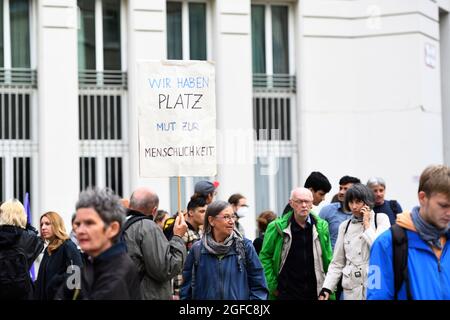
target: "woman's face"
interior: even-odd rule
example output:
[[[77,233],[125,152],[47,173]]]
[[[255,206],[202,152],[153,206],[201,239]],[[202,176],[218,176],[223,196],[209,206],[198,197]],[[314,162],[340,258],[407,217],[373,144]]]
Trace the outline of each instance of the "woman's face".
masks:
[[[40,225],[40,229],[41,237],[46,240],[49,240],[53,239],[54,235],[53,227],[52,226],[51,222],[48,217],[44,216],[41,219]]]
[[[234,217],[234,213],[231,205],[220,212],[217,216],[213,217],[209,217],[210,223],[212,227],[214,237],[216,241],[221,242],[231,235],[234,229],[234,223],[235,225]]]
[[[354,199],[348,203],[348,207],[349,207],[353,215],[354,214],[356,216],[360,216],[362,215],[361,210],[362,208],[365,204],[362,200]]]

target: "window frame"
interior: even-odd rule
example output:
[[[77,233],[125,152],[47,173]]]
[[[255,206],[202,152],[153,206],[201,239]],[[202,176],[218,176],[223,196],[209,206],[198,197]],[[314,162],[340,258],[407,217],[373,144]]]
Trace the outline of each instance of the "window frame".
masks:
[[[206,6],[206,61],[212,60],[212,24],[212,6],[211,1],[205,0],[166,0],[166,7],[168,2],[176,2],[181,3],[181,12],[182,26],[181,30],[182,36],[182,60],[190,60],[190,40],[189,17],[189,3],[204,3]],[[166,50],[167,50],[168,35],[167,32],[167,25],[165,30],[166,36]],[[168,56],[168,52],[166,51],[166,59]],[[166,11],[166,20],[167,18],[167,9]]]

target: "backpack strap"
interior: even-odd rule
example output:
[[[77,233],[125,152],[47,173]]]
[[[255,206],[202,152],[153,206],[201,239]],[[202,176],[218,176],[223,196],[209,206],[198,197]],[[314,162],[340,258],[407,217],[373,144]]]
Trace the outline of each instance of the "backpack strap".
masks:
[[[376,231],[378,227],[377,224],[377,214],[379,213],[375,212],[374,215],[374,219],[375,229]]]
[[[402,212],[399,210],[399,206],[397,201],[395,200],[390,200],[389,203],[391,209],[394,214],[397,214]]]
[[[200,243],[192,246],[191,250],[193,251],[194,257],[194,264],[192,268],[191,285],[191,299],[195,299],[194,295],[195,291],[196,277],[196,270],[199,264],[200,257],[201,253],[201,243]]]
[[[407,297],[408,300],[412,300],[412,297],[410,289],[408,271],[408,240],[405,229],[396,224],[391,227],[392,240],[393,248],[393,259],[394,281],[394,299],[398,301],[398,293],[400,290],[403,282],[405,282]]]
[[[129,227],[135,223],[136,222],[145,219],[153,220],[151,216],[141,215],[130,215],[125,222],[122,227],[121,230],[120,240],[125,243],[125,237],[124,239],[125,233]]]
[[[349,219],[344,232],[344,235],[347,233],[349,226],[351,223],[351,218]]]

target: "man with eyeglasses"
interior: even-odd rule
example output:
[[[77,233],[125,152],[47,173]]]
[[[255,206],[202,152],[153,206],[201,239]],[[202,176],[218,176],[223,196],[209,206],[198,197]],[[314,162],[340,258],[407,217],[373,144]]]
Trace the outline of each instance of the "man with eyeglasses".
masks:
[[[293,209],[286,214],[269,224],[266,231],[262,248],[259,256],[264,269],[271,299],[288,300],[316,300],[323,283],[327,269],[332,257],[331,245],[327,222],[312,213],[313,195],[310,190],[303,188],[297,188],[292,190],[289,202]]]

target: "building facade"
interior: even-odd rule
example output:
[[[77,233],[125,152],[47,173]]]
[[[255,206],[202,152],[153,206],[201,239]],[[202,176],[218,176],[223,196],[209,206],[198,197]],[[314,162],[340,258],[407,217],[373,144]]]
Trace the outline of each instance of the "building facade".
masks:
[[[226,200],[232,193],[239,192],[247,197],[252,214],[242,219],[248,238],[255,237],[255,218],[262,210],[270,209],[280,214],[288,200],[291,188],[302,184],[311,171],[319,170],[329,178],[336,192],[339,177],[347,174],[359,177],[364,182],[372,175],[381,176],[387,181],[387,198],[396,198],[407,210],[416,203],[417,178],[424,167],[432,163],[450,163],[450,0],[171,0],[1,0],[0,5],[0,150],[0,199],[21,198],[29,191],[35,226],[41,213],[52,210],[62,214],[68,226],[79,191],[89,186],[109,187],[126,199],[137,186],[147,185],[157,190],[160,197],[160,207],[174,213],[177,209],[177,181],[176,177],[152,179],[139,177],[136,90],[137,62],[144,60],[178,59],[214,61],[216,68],[216,87],[218,168],[216,177],[202,177],[219,181],[218,198]],[[199,177],[182,177],[182,204],[186,204]]]

